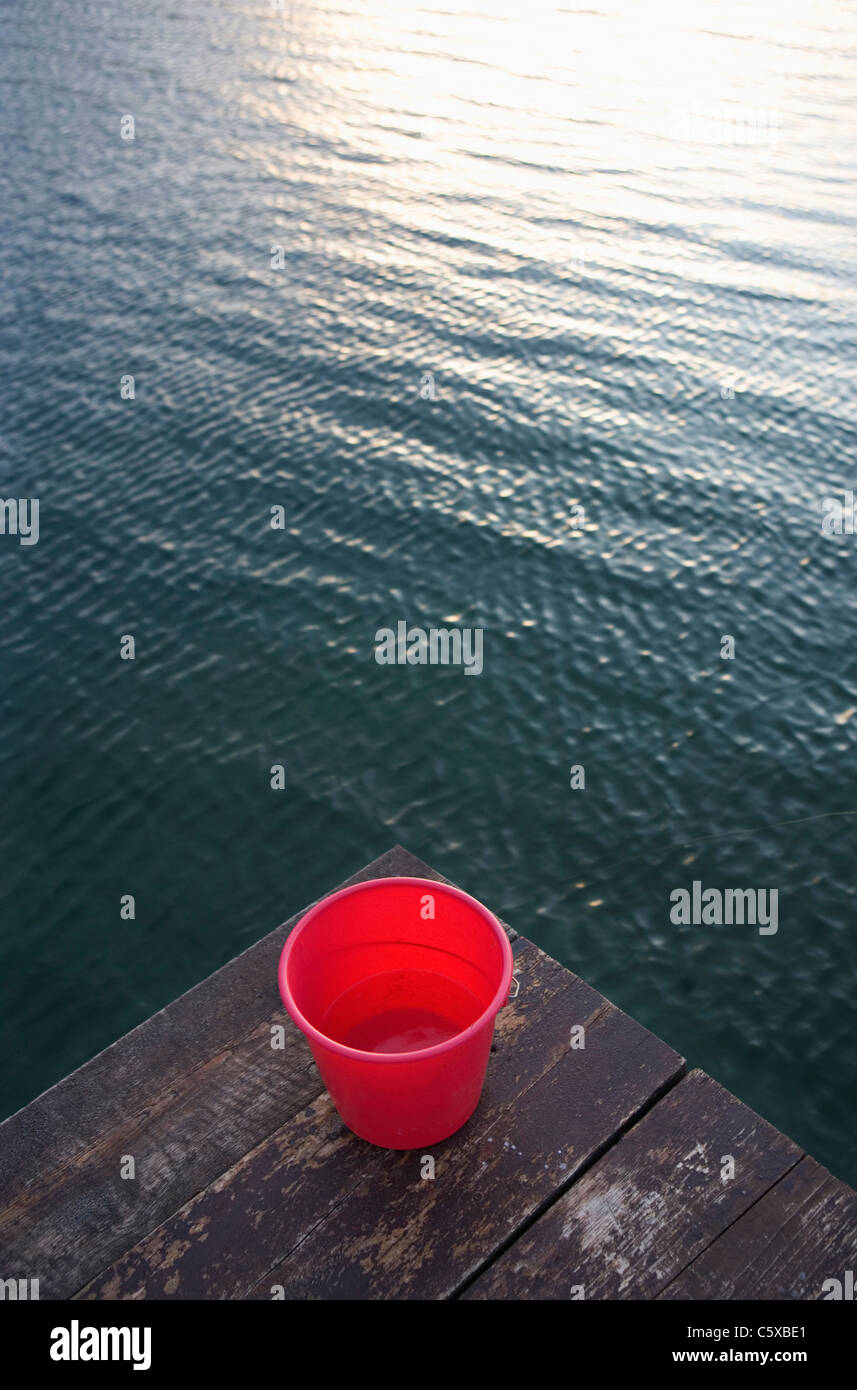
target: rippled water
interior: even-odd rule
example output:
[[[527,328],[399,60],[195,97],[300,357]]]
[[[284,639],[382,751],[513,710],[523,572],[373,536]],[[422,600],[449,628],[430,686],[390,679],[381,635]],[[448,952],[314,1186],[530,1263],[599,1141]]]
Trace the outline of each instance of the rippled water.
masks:
[[[493,907],[852,1182],[855,1081],[856,537],[821,535],[821,499],[855,486],[855,198],[857,10],[844,3],[613,3],[593,8],[336,0],[282,4],[28,0],[3,9],[2,364],[5,383],[0,494],[41,499],[38,545],[0,535],[3,861],[0,960],[8,1038],[0,1107],[14,1109],[395,841],[403,843]],[[375,630],[397,623],[484,629],[484,672],[375,664]],[[669,893],[692,884],[779,888],[779,931],[671,925]],[[119,660],[121,635],[136,636],[136,660]],[[125,893],[136,895],[136,921],[119,919]],[[585,766],[586,790],[569,788],[571,765]],[[275,763],[285,765],[286,791],[268,786]],[[722,636],[735,637],[735,660],[721,659]]]

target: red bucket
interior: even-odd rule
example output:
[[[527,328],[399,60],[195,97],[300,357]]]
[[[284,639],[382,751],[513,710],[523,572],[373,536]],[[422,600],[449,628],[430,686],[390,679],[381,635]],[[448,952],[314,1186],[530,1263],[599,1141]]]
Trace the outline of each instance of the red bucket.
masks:
[[[325,1085],[346,1125],[361,1138],[385,1148],[402,1149],[429,1147],[457,1131],[473,1113],[482,1091],[496,1015],[508,998],[514,963],[508,937],[493,914],[462,890],[431,880],[406,877],[372,880],[339,890],[313,907],[290,933],[279,960],[279,989],[287,1011],[305,1035]]]

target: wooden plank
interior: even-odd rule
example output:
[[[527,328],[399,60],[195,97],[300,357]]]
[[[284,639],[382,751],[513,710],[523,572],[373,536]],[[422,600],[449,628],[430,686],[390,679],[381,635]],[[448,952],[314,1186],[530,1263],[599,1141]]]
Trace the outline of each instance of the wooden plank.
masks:
[[[275,982],[279,952],[298,914],[206,980],[119,1041],[0,1126],[0,1244],[8,1277],[40,1277],[42,1298],[67,1297],[319,1094],[322,1086],[303,1039],[283,1009]],[[440,880],[441,876],[398,846],[348,880],[409,874]],[[284,1025],[286,1049],[271,1049],[271,1022]],[[128,1154],[135,1159],[136,1177],[121,1178],[120,1162]]]
[[[167,1087],[124,1122],[113,1126],[69,1162],[48,1168],[0,1211],[0,1241],[5,1269],[37,1271],[42,1298],[66,1298],[258,1142],[318,1095],[322,1085],[300,1032],[287,1022],[285,1051],[271,1049],[270,1022],[283,1023],[282,1010],[246,1037]],[[123,1162],[130,1156],[136,1163],[133,1178],[122,1178]]]
[[[653,1298],[700,1252],[777,1182],[802,1157],[800,1149],[698,1069],[681,1081],[463,1294],[468,1299],[565,1299],[582,1296],[586,1299]],[[727,1154],[735,1159],[735,1176],[727,1182],[721,1178],[721,1163]]]
[[[268,1012],[272,979],[276,990],[276,965],[283,942],[303,910],[58,1083],[0,1125],[0,1191],[5,1195],[35,1178],[45,1162],[56,1163],[70,1160],[110,1127],[124,1123],[129,1114],[195,1066],[204,1065],[235,1040],[247,1035]],[[421,863],[398,847],[353,876],[349,881],[415,871],[409,866]]]
[[[435,1178],[421,1176],[423,1154],[390,1152],[367,1145],[345,1130],[325,1095],[259,1145],[83,1290],[85,1298],[272,1298],[272,1289],[282,1285],[287,1298],[439,1298],[451,1295],[683,1071],[683,1062],[671,1049],[521,937],[514,946],[523,987],[519,998],[499,1015],[495,1046],[482,1103],[467,1127],[433,1150]],[[586,1026],[586,1049],[570,1048],[570,1029],[577,1023]]]
[[[835,1292],[824,1284],[831,1279],[844,1283],[846,1271],[851,1270],[857,1278],[857,1192],[835,1179],[811,1157],[805,1157],[658,1295],[665,1299],[822,1300]]]

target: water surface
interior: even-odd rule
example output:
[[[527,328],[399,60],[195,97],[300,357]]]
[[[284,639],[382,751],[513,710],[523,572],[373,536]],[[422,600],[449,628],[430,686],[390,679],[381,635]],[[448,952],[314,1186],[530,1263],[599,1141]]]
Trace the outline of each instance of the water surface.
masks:
[[[401,842],[486,902],[852,1183],[855,1081],[855,537],[821,535],[821,500],[855,485],[855,8],[843,3],[611,3],[593,8],[336,0],[283,4],[26,0],[5,8],[1,69],[6,160],[0,184],[6,274],[0,307],[4,394],[0,494],[41,499],[39,544],[0,536],[3,874],[0,878],[0,962],[7,1040],[0,1110],[14,1110],[392,843]],[[484,672],[375,664],[374,632],[397,623],[483,628]],[[669,893],[692,884],[779,889],[779,930],[672,926]],[[136,660],[119,660],[124,634],[136,637]],[[135,920],[120,918],[122,895],[136,897]],[[272,765],[284,766],[286,790],[270,789]],[[585,791],[570,788],[571,766],[585,767]]]

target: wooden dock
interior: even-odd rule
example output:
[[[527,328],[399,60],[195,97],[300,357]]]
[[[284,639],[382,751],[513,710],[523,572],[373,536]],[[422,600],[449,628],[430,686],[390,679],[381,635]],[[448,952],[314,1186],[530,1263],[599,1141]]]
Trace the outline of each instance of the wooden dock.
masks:
[[[323,1089],[305,1042],[282,1008],[276,982],[278,955],[295,917],[0,1125],[0,1246],[3,1278],[39,1279],[41,1299],[574,1299],[824,1299],[824,1281],[842,1278],[857,1254],[857,1195],[705,1073],[690,1070],[672,1049],[523,937],[510,930],[521,989],[517,1000],[501,1011],[482,1102],[465,1129],[432,1149],[434,1177],[421,1152],[384,1152],[346,1131]],[[397,847],[348,881],[395,875],[442,876]],[[285,1046],[272,1047],[278,1025],[285,1029]]]

